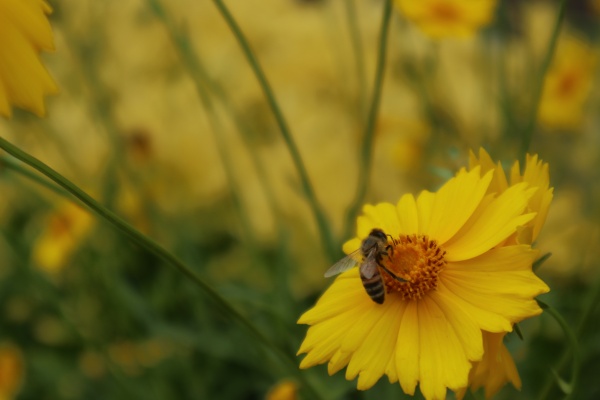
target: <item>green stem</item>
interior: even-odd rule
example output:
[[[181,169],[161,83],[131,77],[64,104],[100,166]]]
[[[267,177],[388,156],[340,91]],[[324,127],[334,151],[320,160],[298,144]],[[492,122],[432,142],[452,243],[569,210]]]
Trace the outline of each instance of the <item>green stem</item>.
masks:
[[[580,338],[591,319],[595,310],[600,302],[600,279],[595,284],[591,293],[588,297],[583,308],[583,312],[577,327],[576,335]],[[548,376],[543,386],[539,397],[540,399],[547,398],[555,382],[555,378],[552,376]],[[566,349],[554,368],[558,373],[563,370],[569,358],[569,351]]]
[[[230,12],[222,0],[212,0],[236,38],[262,89],[278,125],[301,181],[302,188],[314,216],[328,257],[332,261],[338,258],[339,252],[328,223],[327,219],[318,202],[307,172],[297,147],[280,108],[277,102],[273,91],[248,41]]]
[[[62,196],[69,196],[68,192],[67,192],[46,179],[42,178],[41,176],[27,168],[23,167],[21,163],[14,160],[14,158],[5,156],[0,156],[0,170],[4,168],[12,170],[34,182],[39,185],[44,187]]]
[[[366,110],[366,96],[367,90],[366,75],[364,63],[364,53],[360,35],[360,31],[356,13],[356,0],[344,0],[347,20],[353,52],[356,73],[358,86],[358,102],[359,120],[363,123]]]
[[[523,131],[523,135],[520,154],[524,165],[525,158],[530,146],[533,134],[536,127],[537,117],[544,86],[546,74],[548,70],[554,55],[562,23],[564,19],[567,0],[561,0],[551,36],[547,49],[538,74],[538,79],[534,88],[534,94],[529,117]]]
[[[206,68],[196,54],[195,57],[195,72],[193,79],[197,80],[196,84],[202,86],[206,86],[213,96],[214,95],[230,116],[240,134],[241,138],[248,149],[253,164],[256,170],[267,201],[269,205],[269,209],[273,210],[274,216],[279,232],[283,232],[283,227],[280,209],[277,203],[275,193],[269,182],[264,164],[261,160],[255,145],[249,139],[255,132],[242,118],[236,110],[229,99],[225,90],[218,82],[211,78]],[[164,11],[160,14],[162,8],[156,7],[156,0],[148,0],[151,6],[155,7],[156,14],[163,20],[174,39],[181,52],[190,51],[188,39],[178,34],[171,20]]]
[[[566,399],[572,398],[573,392],[577,384],[581,362],[581,358],[577,341],[577,338],[575,333],[561,315],[552,307],[538,300],[537,301],[542,309],[554,318],[564,332],[569,344],[573,359],[572,364],[571,381],[569,385],[571,389],[569,393],[567,394]],[[547,399],[552,385],[544,387],[538,398],[541,400]]]
[[[305,383],[305,378],[297,368],[296,359],[283,351],[265,336],[245,317],[203,280],[190,268],[160,245],[137,230],[111,211],[107,209],[70,181],[41,161],[16,147],[0,136],[0,147],[8,153],[36,170],[60,186],[100,217],[124,234],[134,242],[174,268],[200,287],[209,299],[219,307],[230,318],[241,325],[247,332],[275,354],[280,360],[284,362],[291,372]],[[320,398],[317,394],[313,392],[313,398]],[[305,385],[310,390],[312,386]]]
[[[368,187],[372,163],[375,127],[378,113],[381,96],[387,53],[387,43],[392,7],[392,0],[386,0],[384,7],[379,36],[379,41],[377,62],[372,96],[361,148],[359,171],[359,175],[357,189],[354,199],[347,213],[344,233],[344,237],[350,237],[353,228],[355,219],[364,201]]]

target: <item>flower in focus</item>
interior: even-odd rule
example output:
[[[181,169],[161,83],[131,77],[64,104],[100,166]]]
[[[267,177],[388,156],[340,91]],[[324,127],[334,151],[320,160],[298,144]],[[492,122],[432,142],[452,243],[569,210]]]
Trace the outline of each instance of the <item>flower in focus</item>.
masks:
[[[496,6],[496,0],[425,0],[421,1],[407,0],[395,0],[395,4],[404,16],[415,23],[426,34],[434,38],[453,37],[462,37],[474,35],[477,30],[490,23]]]
[[[523,182],[529,184],[531,188],[535,190],[528,202],[527,207],[528,212],[535,212],[535,217],[528,223],[519,227],[515,233],[508,242],[514,244],[532,244],[537,238],[546,219],[553,196],[553,188],[550,187],[549,176],[549,165],[540,160],[537,155],[527,155],[523,173],[520,172],[520,165],[518,161],[515,161],[510,170],[508,178],[500,163],[495,164],[487,152],[482,147],[479,152],[479,159],[472,151],[470,155],[470,169],[480,167],[483,174],[493,170],[493,178],[487,193],[502,193],[510,187],[516,184]]]
[[[73,203],[66,203],[53,212],[47,219],[45,228],[34,244],[32,257],[35,265],[44,271],[50,274],[55,274],[61,271],[68,261],[70,257],[92,226],[93,218],[89,213]]]
[[[482,174],[493,170],[493,177],[488,192],[502,193],[512,185],[522,182],[527,182],[531,187],[536,189],[528,203],[527,210],[536,213],[535,217],[527,224],[518,228],[514,235],[506,241],[506,243],[517,244],[532,244],[537,237],[545,221],[553,195],[553,188],[549,188],[549,165],[538,159],[537,155],[527,155],[525,168],[522,174],[517,160],[510,169],[510,178],[507,177],[500,163],[495,164],[487,152],[481,147],[478,158],[472,151],[470,155],[470,168],[481,168]],[[521,383],[518,372],[510,354],[503,342],[504,333],[492,333],[484,331],[483,335],[485,352],[482,360],[473,364],[469,379],[469,385],[473,391],[484,386],[486,398],[491,398],[508,382],[512,383],[515,388],[520,389]]]
[[[14,398],[21,386],[23,380],[25,367],[22,353],[19,348],[11,344],[4,343],[0,345],[0,399],[7,400]]]
[[[50,7],[44,0],[0,0],[0,54],[0,115],[11,116],[11,105],[27,109],[42,117],[45,113],[43,97],[48,94],[56,93],[58,89],[55,83],[41,62],[39,54],[42,51],[53,51],[54,47],[51,27],[46,17],[51,11]]]
[[[279,382],[270,389],[266,395],[265,400],[297,400],[298,385],[293,381],[284,379]]]
[[[566,129],[577,128],[581,123],[584,113],[584,107],[592,89],[597,63],[597,55],[589,44],[580,38],[573,36],[567,36],[559,42],[554,59],[546,75],[538,112],[538,116],[540,123],[549,128]]]
[[[344,244],[346,254],[359,248],[372,229],[379,228],[390,236],[388,254],[382,257],[381,264],[403,281],[394,279],[386,272],[382,272],[386,293],[385,303],[378,305],[368,297],[356,267],[340,275],[312,308],[301,316],[298,323],[311,325],[297,354],[307,353],[300,366],[304,368],[328,362],[328,372],[332,374],[347,366],[346,379],[358,378],[358,389],[369,389],[384,374],[393,382],[399,382],[405,393],[414,394],[417,383],[426,399],[445,399],[447,388],[457,391],[467,386],[472,362],[481,361],[484,355],[483,331],[500,334],[511,331],[514,323],[542,313],[534,298],[550,289],[532,271],[531,267],[538,254],[529,244],[505,243],[519,228],[532,222],[537,214],[527,209],[537,190],[526,182],[515,183],[502,192],[489,192],[496,172],[481,173],[482,168],[478,166],[469,171],[461,170],[435,193],[424,191],[416,198],[409,194],[403,196],[396,205],[385,203],[365,206],[358,220],[357,237]]]

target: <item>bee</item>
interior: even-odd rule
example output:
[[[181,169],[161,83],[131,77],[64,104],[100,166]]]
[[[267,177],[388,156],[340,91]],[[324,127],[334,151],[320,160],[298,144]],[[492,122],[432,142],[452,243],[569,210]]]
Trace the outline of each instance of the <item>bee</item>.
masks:
[[[388,255],[388,251],[392,250],[392,246],[388,244],[387,235],[380,229],[373,229],[363,241],[360,248],[338,261],[325,272],[324,277],[330,277],[336,275],[359,265],[359,271],[361,280],[364,288],[371,299],[378,304],[382,304],[385,299],[385,285],[379,267],[380,267],[394,279],[403,282],[407,281],[398,277],[381,264],[382,258]]]

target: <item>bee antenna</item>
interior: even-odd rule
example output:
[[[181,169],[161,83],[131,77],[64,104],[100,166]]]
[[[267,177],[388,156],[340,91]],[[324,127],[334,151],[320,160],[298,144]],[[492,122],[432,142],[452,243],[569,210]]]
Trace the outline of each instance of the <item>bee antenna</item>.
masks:
[[[386,234],[386,236],[390,238],[393,244],[396,245],[397,243],[394,237],[390,234]]]

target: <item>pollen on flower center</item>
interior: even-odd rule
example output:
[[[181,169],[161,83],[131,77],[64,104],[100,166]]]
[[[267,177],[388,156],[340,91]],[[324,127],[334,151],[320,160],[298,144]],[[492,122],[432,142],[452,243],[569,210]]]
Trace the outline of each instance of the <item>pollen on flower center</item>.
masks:
[[[407,282],[399,281],[383,270],[382,275],[388,293],[398,292],[405,300],[414,300],[422,298],[426,293],[437,288],[439,275],[446,265],[444,250],[440,248],[435,240],[430,240],[426,235],[404,235],[394,239],[387,251],[388,255],[383,257],[381,264],[398,277]]]

